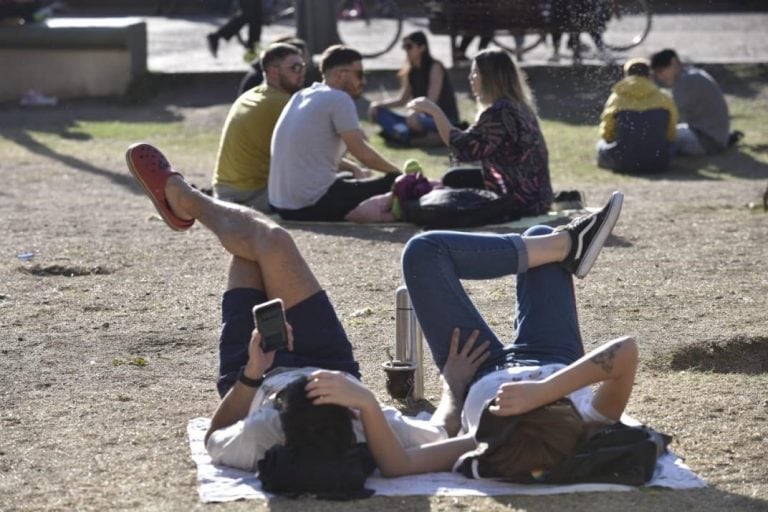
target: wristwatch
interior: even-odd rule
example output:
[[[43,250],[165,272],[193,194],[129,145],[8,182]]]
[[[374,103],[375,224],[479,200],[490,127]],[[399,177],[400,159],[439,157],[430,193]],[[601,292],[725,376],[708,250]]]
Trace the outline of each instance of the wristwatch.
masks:
[[[254,379],[250,378],[245,375],[245,366],[242,366],[238,374],[237,380],[241,383],[249,387],[254,388],[259,388],[265,380],[264,376]]]

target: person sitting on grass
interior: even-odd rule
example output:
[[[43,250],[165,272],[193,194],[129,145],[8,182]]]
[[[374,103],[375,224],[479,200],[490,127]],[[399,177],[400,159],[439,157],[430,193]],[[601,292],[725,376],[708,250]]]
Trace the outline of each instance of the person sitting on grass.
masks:
[[[480,167],[471,166],[449,169],[442,178],[443,185],[454,188],[472,188],[489,190],[501,197],[510,197],[510,216],[536,216],[548,212],[553,200],[553,195],[548,164],[548,151],[538,120],[534,103],[523,72],[505,51],[486,49],[475,56],[471,65],[469,79],[472,91],[477,98],[478,114],[475,123],[463,131],[453,126],[449,118],[433,101],[424,97],[416,98],[407,104],[410,109],[431,116],[434,120],[441,138],[451,151],[453,157],[460,162],[480,162]]]
[[[455,93],[449,76],[443,64],[432,57],[426,35],[421,31],[416,31],[404,36],[402,43],[402,47],[406,54],[406,62],[398,74],[401,81],[401,88],[398,97],[393,100],[372,102],[367,115],[371,121],[378,123],[381,128],[383,137],[406,145],[423,143],[429,134],[437,135],[437,128],[432,117],[423,113],[411,112],[406,116],[393,112],[392,108],[402,107],[415,97],[427,97],[438,105],[446,115],[452,125],[459,125],[459,114]]]
[[[675,153],[683,155],[701,156],[720,152],[735,144],[744,136],[740,131],[731,132],[729,110],[721,88],[710,74],[696,67],[683,65],[675,51],[671,49],[665,49],[651,55],[650,64],[654,78],[663,85],[670,88],[679,113],[679,121],[676,132]]]
[[[179,231],[190,229],[197,220],[214,233],[232,257],[223,299],[218,390],[222,397],[204,439],[213,463],[256,472],[266,488],[281,492],[359,493],[372,467],[365,448],[356,444],[368,438],[376,465],[387,475],[433,469],[423,461],[407,468],[395,465],[381,447],[387,445],[416,449],[445,439],[457,430],[455,405],[479,367],[486,371],[539,358],[557,366],[541,368],[541,375],[551,373],[581,355],[569,274],[585,277],[617,219],[621,201],[616,194],[605,208],[556,231],[531,235],[491,235],[436,233],[434,243],[424,236],[411,240],[404,253],[406,280],[445,383],[440,405],[430,422],[411,419],[377,405],[372,423],[373,393],[353,383],[360,379],[360,367],[353,355],[351,345],[331,303],[288,232],[259,211],[211,198],[187,184],[159,150],[146,143],[131,145],[126,154],[127,166],[170,228]],[[522,312],[520,330],[536,337],[531,340],[519,339],[512,347],[502,348],[453,279],[436,281],[454,256],[469,267],[460,277],[478,278],[518,272],[520,281],[531,277],[530,287],[520,286],[520,293],[530,292],[533,306],[545,302],[538,318]],[[264,352],[261,346],[262,335],[255,329],[251,308],[276,297],[285,304],[287,348]],[[456,446],[471,449],[471,441],[464,435],[435,461],[442,468],[455,460]],[[306,377],[307,396],[318,408],[307,409],[290,384]],[[371,401],[345,400],[324,385],[341,383],[356,396],[367,396]],[[331,446],[303,441],[302,429],[326,432]],[[515,410],[514,389],[503,388],[498,405],[503,412]],[[603,355],[605,378],[615,378],[613,355]],[[354,478],[346,480],[328,467],[353,469]],[[334,405],[344,407],[343,415],[319,410]],[[532,394],[529,404],[549,396],[551,391]],[[596,405],[601,413],[614,418],[614,409]],[[360,406],[360,419],[345,408]],[[562,322],[554,322],[549,313],[563,314]],[[285,478],[286,467],[297,472],[294,478]],[[608,353],[619,357],[617,345]],[[425,271],[420,278],[410,272]],[[478,344],[480,334],[489,339]],[[439,254],[439,260],[424,259]],[[354,439],[347,424],[351,422]],[[561,385],[555,392],[568,389]]]
[[[264,51],[260,60],[267,77],[264,83],[241,94],[230,108],[222,130],[212,182],[214,196],[223,200],[246,205],[264,212],[270,212],[267,187],[270,165],[270,147],[273,131],[282,110],[292,95],[303,86],[306,64],[301,51],[293,45],[279,43],[270,46]]]
[[[273,133],[271,149],[270,177],[268,186],[270,203],[282,219],[302,221],[341,221],[361,202],[371,197],[388,192],[395,180],[401,173],[400,168],[384,157],[369,144],[361,127],[354,100],[362,95],[365,81],[361,54],[353,49],[335,44],[324,51],[320,65],[324,80],[296,93],[284,108]],[[366,169],[349,159],[342,157],[348,150]],[[381,171],[382,175],[373,177],[371,169]]]
[[[673,144],[675,140],[678,113],[672,98],[660,90],[650,79],[650,64],[647,59],[638,58],[628,60],[623,67],[626,76],[614,86],[601,115],[600,132],[601,137],[597,145],[597,165],[602,168],[629,173],[659,173],[667,170],[671,157]]]

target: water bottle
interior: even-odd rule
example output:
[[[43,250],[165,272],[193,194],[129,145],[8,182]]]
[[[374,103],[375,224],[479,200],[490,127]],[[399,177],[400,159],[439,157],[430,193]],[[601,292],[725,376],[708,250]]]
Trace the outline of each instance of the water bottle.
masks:
[[[400,286],[396,292],[396,325],[395,348],[395,360],[400,361],[406,361],[414,364],[416,368],[414,375],[413,399],[423,399],[423,335],[411,303],[408,291],[405,286]]]

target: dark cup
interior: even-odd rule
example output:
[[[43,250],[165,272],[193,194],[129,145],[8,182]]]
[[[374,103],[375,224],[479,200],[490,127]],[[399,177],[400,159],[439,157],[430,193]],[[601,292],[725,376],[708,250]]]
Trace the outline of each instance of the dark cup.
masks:
[[[412,394],[414,385],[414,378],[416,367],[413,363],[402,361],[389,361],[382,364],[386,374],[386,388],[389,394],[392,398],[401,400],[405,399]]]

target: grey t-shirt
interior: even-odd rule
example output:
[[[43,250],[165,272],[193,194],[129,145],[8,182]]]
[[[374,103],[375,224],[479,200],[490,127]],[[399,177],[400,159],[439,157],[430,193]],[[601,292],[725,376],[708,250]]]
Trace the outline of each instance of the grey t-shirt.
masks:
[[[674,86],[672,91],[679,113],[679,121],[688,124],[691,129],[702,133],[709,137],[713,143],[721,149],[727,145],[730,129],[729,111],[723,94],[719,86],[715,81],[706,71],[693,67],[686,67]]]
[[[283,110],[274,130],[271,145],[270,175],[268,185],[270,204],[281,209],[299,209],[313,205],[325,194],[337,177],[339,163],[346,150],[346,146],[339,135],[344,132],[360,128],[356,107],[349,94],[321,83],[315,84],[294,94]]]

